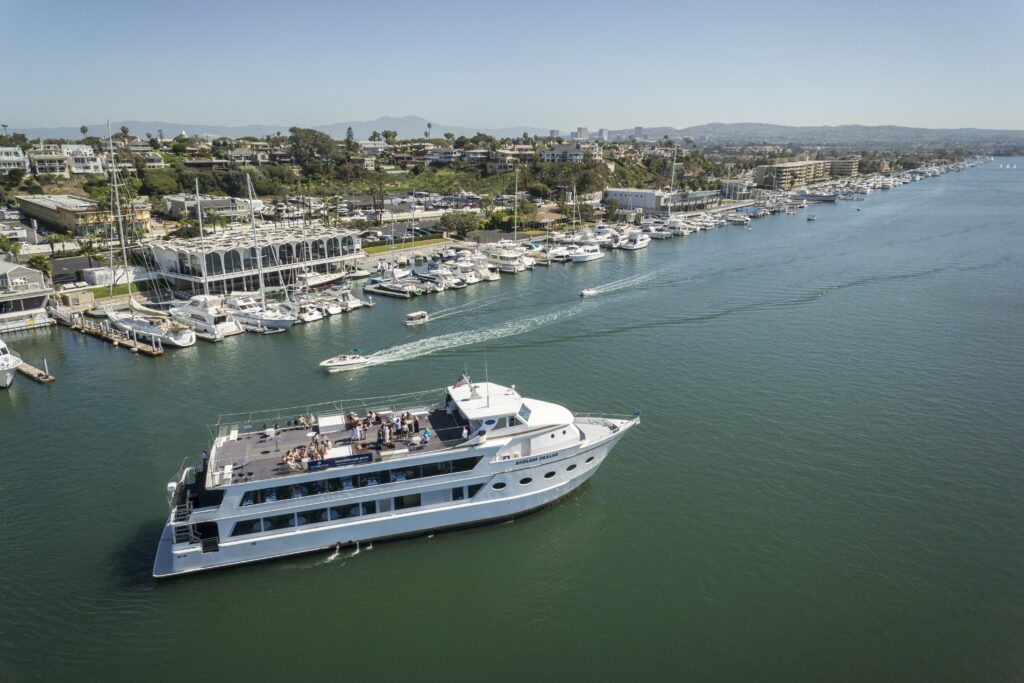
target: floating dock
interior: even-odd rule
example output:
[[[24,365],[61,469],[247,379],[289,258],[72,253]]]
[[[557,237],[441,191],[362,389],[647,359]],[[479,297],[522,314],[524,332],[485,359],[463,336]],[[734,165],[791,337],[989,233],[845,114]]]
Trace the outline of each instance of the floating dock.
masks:
[[[131,336],[117,329],[106,323],[96,322],[88,319],[81,313],[64,312],[57,309],[51,309],[50,314],[57,322],[72,329],[135,352],[150,356],[159,356],[163,354],[162,346],[145,343],[135,336]]]
[[[42,370],[22,360],[21,364],[16,367],[17,371],[22,374],[37,382],[44,384],[51,383],[57,378],[47,371]]]

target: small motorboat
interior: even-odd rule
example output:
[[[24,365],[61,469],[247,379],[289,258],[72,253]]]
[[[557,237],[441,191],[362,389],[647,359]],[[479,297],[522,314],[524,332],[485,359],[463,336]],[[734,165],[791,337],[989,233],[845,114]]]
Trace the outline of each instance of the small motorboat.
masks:
[[[596,296],[599,292],[595,289],[590,288],[586,288],[580,291],[580,297],[585,297]]]
[[[416,311],[406,315],[405,322],[405,326],[411,326],[424,324],[429,321],[429,314],[425,311]]]
[[[814,215],[810,215],[807,217],[807,221],[814,221],[816,220],[816,216]]]
[[[363,367],[368,363],[368,359],[362,355],[354,354],[342,354],[323,361],[318,365],[331,373],[355,369]]]

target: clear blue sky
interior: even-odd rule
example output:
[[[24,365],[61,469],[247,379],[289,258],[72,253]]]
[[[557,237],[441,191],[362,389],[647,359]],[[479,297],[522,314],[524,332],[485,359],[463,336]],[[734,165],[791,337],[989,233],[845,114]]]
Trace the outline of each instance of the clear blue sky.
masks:
[[[856,123],[949,127],[1024,128],[1023,44],[1024,0],[800,2],[593,2],[410,2],[218,1],[161,3],[73,0],[0,0],[0,22],[4,36],[2,119],[14,127],[77,125],[112,119],[236,125],[251,123],[308,126],[412,113],[446,125],[615,128],[748,121],[800,125]]]

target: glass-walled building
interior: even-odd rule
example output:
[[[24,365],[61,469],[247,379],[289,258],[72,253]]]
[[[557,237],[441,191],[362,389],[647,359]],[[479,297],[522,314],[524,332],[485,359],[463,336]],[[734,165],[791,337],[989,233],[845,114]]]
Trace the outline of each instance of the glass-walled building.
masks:
[[[265,287],[279,287],[299,284],[301,273],[339,274],[353,268],[356,260],[365,257],[357,232],[339,227],[329,227],[316,223],[305,227],[276,223],[258,227],[259,252],[254,243],[251,227],[220,230],[203,238],[179,238],[154,242],[150,245],[154,262],[164,278],[174,287],[188,292],[201,292],[205,274],[211,293],[226,293],[258,290],[259,284],[258,273],[261,259]]]

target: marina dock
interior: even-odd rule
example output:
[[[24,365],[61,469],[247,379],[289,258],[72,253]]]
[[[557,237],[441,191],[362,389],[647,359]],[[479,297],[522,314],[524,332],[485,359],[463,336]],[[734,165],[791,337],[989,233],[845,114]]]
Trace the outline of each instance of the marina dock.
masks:
[[[88,319],[81,313],[71,313],[62,311],[58,309],[51,309],[50,314],[58,323],[76,331],[81,332],[110,343],[116,346],[126,348],[131,351],[154,357],[164,354],[162,346],[146,343],[135,337],[114,328],[108,324],[93,321]]]
[[[18,372],[41,384],[46,384],[52,382],[57,378],[46,370],[40,369],[24,361],[23,359],[21,364],[16,367]]]

